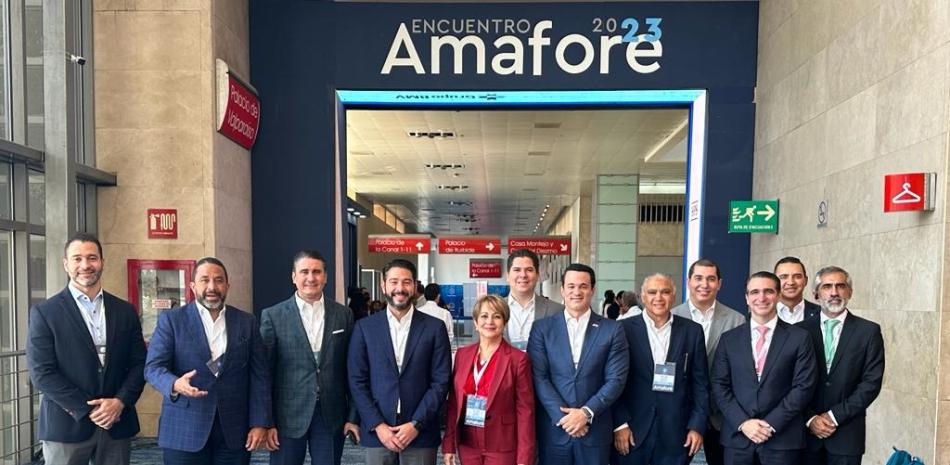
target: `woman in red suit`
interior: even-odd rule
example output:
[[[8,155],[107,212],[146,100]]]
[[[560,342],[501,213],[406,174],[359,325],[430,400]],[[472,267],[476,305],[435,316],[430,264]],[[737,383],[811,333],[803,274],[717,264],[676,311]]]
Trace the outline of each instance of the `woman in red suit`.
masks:
[[[479,342],[459,349],[455,357],[453,379],[449,393],[446,431],[442,444],[445,465],[457,465],[456,454],[462,465],[533,465],[535,457],[535,438],[534,397],[530,361],[525,353],[513,347],[503,339],[504,330],[510,316],[508,305],[503,298],[488,294],[476,302],[473,312],[476,330],[479,334]]]

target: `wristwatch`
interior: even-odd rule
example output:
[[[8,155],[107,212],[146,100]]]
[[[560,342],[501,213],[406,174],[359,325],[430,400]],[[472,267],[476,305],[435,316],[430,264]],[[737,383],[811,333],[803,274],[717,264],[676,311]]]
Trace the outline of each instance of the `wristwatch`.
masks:
[[[413,420],[410,422],[417,431],[421,431],[422,423],[416,420]]]

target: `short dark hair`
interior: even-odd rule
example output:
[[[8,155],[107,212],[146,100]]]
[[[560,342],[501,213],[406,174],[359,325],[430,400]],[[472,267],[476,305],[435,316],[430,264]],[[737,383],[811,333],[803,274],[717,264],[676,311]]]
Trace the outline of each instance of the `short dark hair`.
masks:
[[[610,301],[615,299],[617,297],[612,289],[609,289],[605,291],[604,296],[605,300]]]
[[[440,294],[440,288],[438,284],[434,283],[430,283],[425,286],[423,294],[425,299],[428,301],[434,301]]]
[[[720,269],[717,263],[710,259],[706,258],[703,258],[696,261],[689,266],[687,278],[691,278],[694,273],[694,269],[698,266],[703,267],[715,267],[717,279],[721,279],[721,274]]]
[[[510,271],[516,258],[521,258],[525,257],[531,259],[535,269],[535,271],[539,271],[540,264],[540,260],[538,255],[533,251],[529,249],[517,249],[510,253],[507,259],[507,269]]]
[[[296,271],[296,263],[300,260],[305,258],[312,259],[320,261],[323,265],[326,270],[327,264],[325,259],[319,251],[313,250],[301,250],[294,255],[292,263],[292,271]]]
[[[407,260],[403,259],[394,259],[384,266],[382,272],[384,280],[391,269],[396,268],[400,268],[408,270],[411,272],[412,278],[415,281],[417,277],[417,270],[415,265],[411,262]]]
[[[760,278],[770,279],[774,282],[776,291],[780,291],[781,287],[781,281],[774,273],[766,271],[758,271],[749,276],[746,282],[746,293],[747,291],[749,282],[753,279]]]
[[[779,265],[786,264],[797,264],[801,266],[803,274],[807,276],[807,272],[805,266],[799,258],[791,256],[787,256],[778,260],[773,268],[773,272],[777,274],[777,269]]]
[[[563,287],[564,280],[567,272],[571,271],[588,273],[590,277],[590,283],[592,288],[595,287],[596,282],[595,273],[593,269],[589,266],[584,264],[578,263],[572,263],[566,267],[561,276],[561,286]]]
[[[64,257],[67,257],[69,247],[72,243],[77,242],[89,242],[94,243],[97,247],[98,252],[100,258],[104,258],[102,246],[100,242],[96,236],[92,234],[84,232],[78,232],[70,237],[66,242],[64,246]]]
[[[193,270],[191,279],[193,283],[197,273],[198,268],[202,265],[206,264],[210,264],[215,265],[221,267],[224,272],[225,279],[228,280],[228,273],[226,268],[222,261],[214,257],[208,256],[198,259],[196,262]]]

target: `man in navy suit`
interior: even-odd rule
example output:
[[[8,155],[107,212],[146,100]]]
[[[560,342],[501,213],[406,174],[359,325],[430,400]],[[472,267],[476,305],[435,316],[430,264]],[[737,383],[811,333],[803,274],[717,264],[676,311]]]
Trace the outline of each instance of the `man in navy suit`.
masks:
[[[27,358],[31,378],[35,387],[43,393],[40,408],[37,437],[43,442],[43,456],[47,464],[128,464],[130,459],[130,439],[140,430],[135,405],[144,388],[143,368],[145,359],[145,347],[138,315],[132,305],[102,290],[101,278],[104,262],[101,244],[95,236],[81,233],[69,239],[65,246],[63,264],[70,279],[66,289],[32,308],[29,314]]]
[[[751,320],[723,334],[714,361],[712,376],[712,391],[724,417],[721,440],[726,465],[797,465],[805,445],[804,412],[812,398],[816,381],[816,362],[811,338],[807,331],[779,320],[776,309],[776,304],[780,290],[780,279],[772,273],[763,271],[752,274],[746,284],[746,299],[750,313]]]
[[[805,463],[819,465],[860,465],[865,451],[866,433],[866,411],[877,397],[882,387],[885,365],[884,343],[879,325],[854,314],[847,308],[852,292],[852,283],[849,273],[840,267],[828,266],[816,273],[815,290],[822,308],[821,316],[807,319],[799,325],[810,333],[815,348],[818,377],[817,390],[806,412],[808,432]]]
[[[288,299],[262,311],[261,333],[273,379],[273,398],[275,427],[268,433],[268,448],[272,450],[269,461],[273,465],[303,465],[309,447],[311,462],[329,465],[339,465],[342,454],[344,434],[351,433],[355,441],[359,439],[358,419],[349,392],[346,373],[347,352],[353,328],[353,311],[329,298],[324,291],[327,280],[326,261],[316,250],[303,250],[294,257],[291,278],[297,291]]]
[[[804,264],[796,257],[789,256],[783,258],[776,262],[773,272],[778,276],[781,282],[781,293],[777,307],[779,318],[783,321],[790,324],[796,324],[819,313],[821,309],[820,305],[804,300],[804,292],[807,287],[808,279]]]
[[[163,397],[158,439],[166,465],[206,465],[247,464],[250,458],[249,451],[264,447],[268,428],[272,426],[270,380],[257,320],[254,315],[224,304],[229,287],[227,271],[221,260],[206,256],[196,262],[191,285],[196,300],[184,306],[161,313],[149,345],[145,369],[146,379]]]
[[[351,392],[360,417],[367,465],[435,465],[436,451],[441,442],[439,412],[446,399],[451,372],[451,351],[444,322],[414,309],[417,270],[411,262],[397,258],[383,268],[382,292],[387,302],[387,310],[357,321],[350,343],[347,365]]]
[[[612,463],[623,465],[685,465],[702,446],[709,410],[708,374],[703,327],[688,318],[671,315],[676,290],[671,277],[656,273],[644,280],[641,290],[644,307],[642,314],[622,321],[629,347],[630,367],[625,390],[614,408],[614,446],[619,455],[615,455]]]
[[[565,304],[564,312],[537,321],[533,324],[529,338],[527,352],[531,360],[537,404],[537,433],[541,463],[545,465],[602,465],[608,462],[613,438],[612,407],[623,391],[629,368],[629,358],[627,341],[620,323],[591,312],[591,302],[594,295],[596,282],[594,270],[583,264],[574,263],[568,266],[562,275],[561,293]]]

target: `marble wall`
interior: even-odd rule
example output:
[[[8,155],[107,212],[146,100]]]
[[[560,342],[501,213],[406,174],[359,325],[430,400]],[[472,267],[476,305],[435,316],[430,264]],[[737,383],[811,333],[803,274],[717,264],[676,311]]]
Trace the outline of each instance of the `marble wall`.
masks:
[[[222,58],[246,78],[249,74],[247,0],[106,0],[94,2],[94,46],[97,167],[117,173],[118,186],[98,189],[99,232],[108,262],[102,279],[107,290],[123,297],[127,296],[126,260],[132,258],[147,259],[194,259],[207,255],[219,256],[228,267],[231,285],[228,303],[251,311],[251,261],[250,152],[215,132],[215,58]],[[177,208],[180,237],[172,240],[147,239],[146,212],[148,208]],[[137,406],[142,420],[142,435],[155,436],[161,397],[149,387]]]
[[[850,309],[882,325],[888,361],[883,391],[868,413],[867,463],[884,463],[892,445],[909,450],[928,463],[950,464],[950,380],[948,376],[950,331],[944,323],[944,274],[948,235],[945,215],[950,91],[950,2],[941,0],[761,0],[760,7],[756,134],[753,190],[755,198],[779,198],[781,203],[780,234],[752,236],[751,269],[771,269],[775,261],[785,255],[799,255],[811,272],[831,263],[851,271],[855,288]],[[910,171],[937,172],[937,210],[925,213],[883,213],[883,175]],[[817,227],[817,207],[823,199],[829,206],[827,227]]]

